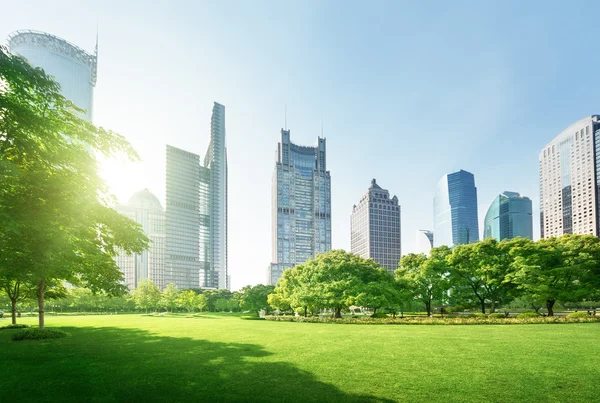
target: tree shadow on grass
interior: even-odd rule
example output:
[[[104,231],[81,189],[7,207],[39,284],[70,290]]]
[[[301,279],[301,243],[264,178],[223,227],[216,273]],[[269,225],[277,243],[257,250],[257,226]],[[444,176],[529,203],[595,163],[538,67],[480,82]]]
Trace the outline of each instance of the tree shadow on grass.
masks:
[[[321,382],[312,374],[285,362],[260,359],[273,354],[254,344],[225,343],[194,339],[159,336],[140,329],[106,327],[102,328],[65,327],[61,329],[73,334],[68,338],[59,340],[15,343],[3,351],[3,364],[0,368],[0,401],[58,401],[181,402],[185,401],[204,402],[384,402],[391,401],[370,396],[346,393],[332,385]]]

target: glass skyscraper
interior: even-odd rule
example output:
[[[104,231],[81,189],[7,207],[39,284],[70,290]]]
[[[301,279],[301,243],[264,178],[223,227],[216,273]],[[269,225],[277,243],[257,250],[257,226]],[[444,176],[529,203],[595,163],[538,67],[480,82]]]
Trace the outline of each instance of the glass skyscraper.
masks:
[[[401,254],[401,210],[396,196],[390,197],[389,191],[381,188],[374,178],[368,190],[361,198],[358,205],[354,205],[351,216],[351,251],[366,259],[371,258],[392,273],[397,269]]]
[[[166,232],[165,283],[173,282],[180,288],[198,288],[217,289],[230,287],[227,266],[227,155],[225,141],[225,106],[214,102],[211,121],[211,136],[209,145],[202,166],[198,155],[167,145],[166,192]]]
[[[557,237],[566,234],[591,234],[600,236],[600,115],[592,115],[573,123],[552,140],[539,154],[540,198],[540,214],[541,238]]]
[[[474,175],[463,170],[443,176],[439,183],[434,199],[434,247],[445,245],[451,247],[456,245],[472,243],[479,241],[477,190],[475,186]]]
[[[505,191],[494,199],[487,212],[484,223],[484,238],[494,238],[500,241],[504,239],[510,239],[518,237],[533,239],[532,208],[532,201],[516,192]]]
[[[165,213],[159,200],[147,188],[134,194],[127,203],[117,207],[117,211],[139,223],[150,242],[149,248],[143,252],[129,255],[122,253],[118,255],[116,261],[124,275],[124,283],[132,290],[137,287],[140,280],[148,278],[154,282],[161,289],[165,287],[164,274],[165,230]]]
[[[283,271],[331,249],[331,183],[330,172],[326,170],[326,140],[319,137],[315,147],[300,146],[291,142],[290,131],[281,129],[281,140],[278,144],[272,187],[272,264],[268,267],[267,284],[276,284]]]
[[[96,85],[97,73],[97,44],[95,53],[91,54],[59,37],[43,32],[28,30],[20,30],[9,35],[8,42],[9,49],[12,53],[24,57],[33,66],[42,68],[46,74],[53,76],[60,86],[64,97],[86,111],[83,117],[90,121],[92,120],[93,106],[93,89]]]
[[[420,254],[418,253],[422,253],[428,255],[433,246],[434,238],[434,233],[428,230],[417,230],[416,233],[415,243],[416,247],[415,253]]]

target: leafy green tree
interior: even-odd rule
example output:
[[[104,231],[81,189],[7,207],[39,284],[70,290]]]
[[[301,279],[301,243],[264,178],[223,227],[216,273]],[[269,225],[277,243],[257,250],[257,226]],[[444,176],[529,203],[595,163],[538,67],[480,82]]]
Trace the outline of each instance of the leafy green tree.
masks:
[[[108,157],[122,155],[134,160],[138,157],[123,137],[93,125],[79,116],[80,110],[61,95],[60,86],[40,69],[33,68],[22,58],[10,54],[4,47],[0,47],[0,169],[0,277],[28,282],[36,288],[40,329],[44,328],[44,303],[47,284],[66,281],[74,285],[115,294],[123,294],[122,275],[114,259],[119,251],[130,253],[140,252],[147,248],[148,242],[139,224],[120,214],[112,207],[116,202],[99,174],[96,152]]]
[[[202,294],[197,294],[194,299],[195,305],[199,310],[199,311],[203,311],[207,308],[208,304],[208,300],[207,296]]]
[[[143,279],[138,283],[138,287],[133,291],[132,296],[137,308],[143,309],[147,312],[149,308],[156,308],[160,304],[161,298],[161,293],[159,288],[149,279]]]
[[[313,278],[315,273],[313,265],[298,265],[293,268],[284,271],[281,277],[275,286],[273,296],[270,297],[269,304],[274,307],[283,310],[302,308],[303,316],[307,316],[308,311],[313,311],[322,305],[318,294],[314,286],[315,283]]]
[[[256,312],[258,314],[260,310],[264,309],[265,311],[269,311],[268,295],[274,292],[274,286],[268,285],[264,285],[260,284],[255,286],[247,286],[242,288],[241,293],[241,308],[247,310]]]
[[[3,291],[6,296],[9,300],[11,305],[11,316],[12,324],[16,324],[17,312],[17,305],[21,302],[26,300],[35,298],[35,290],[31,288],[31,283],[26,281],[24,284],[20,278],[13,278],[8,275],[4,277],[0,277],[0,291]]]
[[[549,317],[554,315],[553,308],[556,302],[574,302],[594,298],[600,283],[600,240],[594,235],[576,235],[566,234],[561,237],[544,239],[529,243],[513,250],[515,271],[509,276],[511,281],[524,291],[534,300],[544,300]]]
[[[185,309],[189,312],[194,312],[198,305],[197,294],[192,290],[182,290],[178,295],[177,302],[179,306]],[[203,300],[205,301],[208,299],[204,296]],[[198,294],[199,296],[203,294]]]
[[[164,307],[172,312],[174,308],[176,308],[178,304],[177,302],[179,291],[177,287],[174,283],[170,283],[166,285],[166,286],[161,295],[161,300],[160,304]]]

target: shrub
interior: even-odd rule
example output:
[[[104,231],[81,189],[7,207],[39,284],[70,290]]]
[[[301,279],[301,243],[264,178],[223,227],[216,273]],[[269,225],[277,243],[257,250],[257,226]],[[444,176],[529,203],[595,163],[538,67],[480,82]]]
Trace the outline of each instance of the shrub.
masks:
[[[51,339],[58,338],[63,338],[69,336],[69,333],[56,329],[33,329],[28,329],[22,330],[12,335],[12,341],[33,340]]]
[[[266,318],[262,318],[257,316],[251,316],[245,315],[247,316],[241,316],[240,318],[244,320],[263,320]]]
[[[478,312],[474,313],[473,312],[473,317],[478,318],[485,318],[488,316],[484,313]]]
[[[540,316],[540,314],[536,312],[523,312],[517,316],[518,319],[529,318],[535,318]]]
[[[0,326],[0,330],[15,329],[28,328],[29,326],[30,325],[22,324],[13,324],[1,327]]]
[[[369,317],[374,318],[388,318],[388,315],[384,313],[378,312],[376,312]]]
[[[568,314],[565,316],[568,318],[585,318],[591,316],[586,312],[572,312]]]
[[[505,315],[502,313],[492,313],[488,315],[488,318],[505,318]]]

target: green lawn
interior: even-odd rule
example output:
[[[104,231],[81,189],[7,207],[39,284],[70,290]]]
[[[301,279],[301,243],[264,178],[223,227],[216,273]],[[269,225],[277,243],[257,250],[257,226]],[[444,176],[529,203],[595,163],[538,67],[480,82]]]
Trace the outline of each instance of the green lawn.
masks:
[[[90,316],[48,317],[47,326],[60,328],[71,333],[71,337],[55,340],[13,342],[9,340],[14,330],[0,331],[0,402],[35,401],[127,401],[131,402],[176,401],[335,402],[415,401],[534,402],[600,402],[600,324],[477,326],[375,326],[249,321],[230,316],[208,315],[198,318],[119,315],[115,316]],[[35,324],[35,319],[28,318],[21,323]],[[9,319],[1,319],[0,326],[8,324]]]

